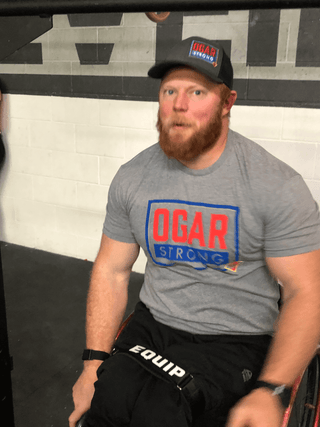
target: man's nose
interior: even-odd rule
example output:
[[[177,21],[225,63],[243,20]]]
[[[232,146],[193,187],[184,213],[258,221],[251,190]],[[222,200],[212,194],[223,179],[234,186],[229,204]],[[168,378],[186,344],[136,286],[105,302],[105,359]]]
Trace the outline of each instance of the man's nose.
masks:
[[[186,93],[180,92],[176,95],[174,102],[174,109],[177,111],[186,111],[188,108],[188,97]]]

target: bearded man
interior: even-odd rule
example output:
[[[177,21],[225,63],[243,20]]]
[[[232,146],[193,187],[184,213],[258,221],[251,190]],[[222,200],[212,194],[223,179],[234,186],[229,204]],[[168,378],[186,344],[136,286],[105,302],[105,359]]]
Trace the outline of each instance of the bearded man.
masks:
[[[149,70],[149,77],[160,79],[158,125],[159,141],[119,169],[110,188],[101,246],[93,269],[88,298],[87,315],[87,348],[84,352],[84,370],[74,388],[75,410],[69,419],[70,427],[88,410],[82,425],[88,427],[185,427],[189,426],[280,427],[284,409],[289,404],[291,386],[315,353],[320,335],[320,225],[318,208],[300,175],[253,142],[229,129],[229,115],[237,95],[233,88],[233,72],[230,60],[218,42],[192,36],[175,46],[166,59]],[[129,276],[141,246],[148,258],[144,282],[133,317],[116,342],[115,338],[126,308]],[[283,307],[278,314],[279,286],[277,279],[283,284]]]

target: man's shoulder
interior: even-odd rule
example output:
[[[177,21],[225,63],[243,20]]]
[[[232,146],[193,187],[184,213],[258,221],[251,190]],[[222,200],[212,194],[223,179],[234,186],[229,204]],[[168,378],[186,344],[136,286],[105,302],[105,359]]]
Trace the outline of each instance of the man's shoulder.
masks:
[[[243,164],[248,172],[262,176],[268,177],[270,179],[279,177],[289,179],[300,174],[292,168],[292,167],[269,152],[263,147],[256,142],[230,129],[229,137],[232,143],[238,161]]]
[[[158,143],[157,143],[143,150],[130,160],[123,164],[118,171],[113,180],[113,183],[119,185],[124,188],[133,188],[141,183],[142,180],[145,179],[151,174],[155,175],[161,173],[165,160],[164,158],[165,156]]]
[[[134,157],[123,165],[122,168],[127,170],[129,169],[136,170],[140,170],[140,168],[144,168],[152,162],[156,162],[162,159],[163,157],[163,153],[159,145],[159,143],[156,143],[140,152]]]

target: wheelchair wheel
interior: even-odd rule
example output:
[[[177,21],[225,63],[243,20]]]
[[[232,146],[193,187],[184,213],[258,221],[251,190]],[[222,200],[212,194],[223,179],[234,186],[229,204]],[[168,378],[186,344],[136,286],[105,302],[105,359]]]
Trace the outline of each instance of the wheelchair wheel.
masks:
[[[298,379],[293,391],[290,405],[286,413],[282,427],[319,427],[320,403],[320,356],[316,355],[310,363],[302,376]]]

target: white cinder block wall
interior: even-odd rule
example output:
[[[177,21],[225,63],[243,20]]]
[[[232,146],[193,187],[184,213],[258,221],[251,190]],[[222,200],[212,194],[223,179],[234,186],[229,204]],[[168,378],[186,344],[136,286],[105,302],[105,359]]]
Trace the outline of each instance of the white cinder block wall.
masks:
[[[3,137],[7,151],[7,159],[1,178],[0,208],[1,220],[0,224],[1,240],[8,242],[83,259],[94,260],[98,250],[105,213],[105,208],[109,186],[114,175],[120,166],[141,151],[157,141],[155,126],[158,107],[156,103],[136,101],[100,100],[96,99],[16,95],[8,94],[3,97],[2,119]],[[303,175],[315,199],[320,203],[320,109],[272,107],[235,106],[232,111],[231,128],[256,141],[273,154],[286,162]],[[145,257],[142,253],[133,269],[138,272],[144,272]],[[241,78],[246,73],[241,58],[235,68]],[[185,23],[184,38],[193,30],[194,20]],[[58,29],[61,20],[56,20]],[[59,56],[55,44],[55,55]]]
[[[157,132],[155,128],[157,109],[157,103],[125,101],[95,100],[91,99],[14,95],[4,95],[4,122],[3,136],[7,151],[7,158],[1,181],[1,239],[4,241],[83,259],[94,260],[98,251],[104,218],[109,185],[119,167],[145,148],[157,141]],[[142,271],[144,262],[143,257],[136,267],[136,271]]]
[[[156,123],[157,104],[145,102],[98,100],[78,98],[63,98],[15,95],[5,95],[5,121],[4,138],[7,149],[7,160],[1,183],[1,239],[8,242],[93,261],[98,251],[109,185],[118,168],[141,151],[157,141]],[[315,199],[320,203],[320,110],[285,108],[236,106],[232,111],[231,128],[256,141],[273,154],[293,167],[304,177]],[[145,260],[143,253],[133,270],[143,272]]]

